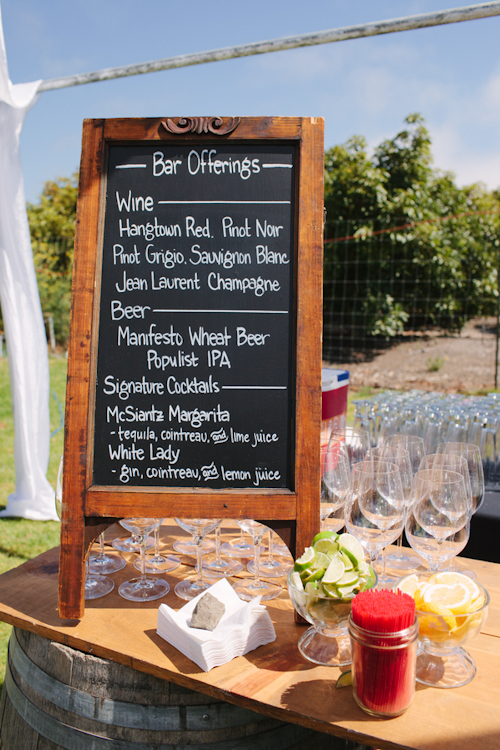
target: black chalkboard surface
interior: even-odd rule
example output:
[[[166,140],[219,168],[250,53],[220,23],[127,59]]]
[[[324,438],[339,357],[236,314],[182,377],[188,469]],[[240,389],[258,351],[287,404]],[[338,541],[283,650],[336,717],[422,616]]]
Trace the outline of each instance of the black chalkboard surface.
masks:
[[[295,147],[286,145],[236,144],[200,144],[193,145],[156,144],[110,147],[107,172],[95,406],[94,483],[99,485],[176,486],[221,488],[276,487],[293,489],[294,369],[292,365],[294,246]]]

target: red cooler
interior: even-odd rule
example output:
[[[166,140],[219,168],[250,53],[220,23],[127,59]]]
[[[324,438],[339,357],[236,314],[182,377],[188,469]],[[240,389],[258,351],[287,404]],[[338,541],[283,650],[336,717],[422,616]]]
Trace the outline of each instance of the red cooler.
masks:
[[[322,427],[321,438],[322,450],[328,443],[329,435],[333,429],[339,429],[345,426],[346,422],[348,392],[349,380],[349,371],[340,369],[326,368],[322,368]]]

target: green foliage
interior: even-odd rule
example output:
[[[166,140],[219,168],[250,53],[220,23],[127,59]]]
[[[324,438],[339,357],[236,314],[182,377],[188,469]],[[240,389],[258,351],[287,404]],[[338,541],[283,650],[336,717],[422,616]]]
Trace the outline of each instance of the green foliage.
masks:
[[[71,291],[71,274],[72,270],[78,184],[76,174],[69,178],[61,178],[56,181],[49,181],[45,184],[39,203],[35,205],[31,204],[27,206],[34,260],[42,308],[45,317],[53,316],[56,339],[61,345],[65,346],[69,333],[69,318]]]
[[[349,336],[357,345],[368,336],[387,339],[401,334],[403,330],[437,326],[450,330],[459,330],[470,317],[495,314],[498,294],[498,277],[500,193],[489,191],[480,183],[463,188],[457,186],[451,173],[442,173],[432,167],[431,139],[420,115],[412,114],[405,119],[406,127],[393,138],[382,142],[370,158],[365,140],[359,136],[352,137],[343,145],[330,148],[325,157],[325,203],[327,211],[326,239],[335,241],[325,243],[325,342],[332,336]]]

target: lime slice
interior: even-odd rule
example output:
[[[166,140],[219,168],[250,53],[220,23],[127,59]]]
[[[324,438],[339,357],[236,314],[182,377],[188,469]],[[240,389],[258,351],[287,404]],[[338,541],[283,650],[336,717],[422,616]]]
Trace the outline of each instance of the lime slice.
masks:
[[[294,565],[294,571],[303,571],[311,567],[314,562],[316,557],[316,553],[313,547],[307,547],[304,552],[302,556],[297,559]]]
[[[336,688],[341,688],[352,685],[352,670],[348,670],[341,674],[341,675],[336,682]]]
[[[302,574],[302,582],[305,584],[322,579],[325,572],[325,568],[320,568],[313,570],[308,570],[306,575]]]
[[[351,584],[344,586],[337,586],[338,591],[341,599],[353,599],[358,589],[358,584]]]
[[[331,561],[331,557],[326,554],[322,552],[317,552],[316,558],[314,562],[313,567],[315,569],[323,568],[325,570],[327,569]]]
[[[341,598],[338,591],[337,586],[334,584],[326,584],[322,582],[322,588],[326,596],[326,597],[331,598],[339,599]]]
[[[323,538],[318,541],[314,546],[317,553],[323,553],[331,557],[338,551],[339,547],[337,543],[333,539],[327,538]]]
[[[329,530],[325,530],[320,532],[313,538],[312,545],[316,546],[317,542],[323,539],[331,539],[334,541],[340,536],[336,532]]]
[[[330,584],[336,583],[343,575],[345,570],[343,561],[339,555],[336,555],[331,561],[323,577],[323,583]]]
[[[319,584],[315,581],[311,581],[306,583],[305,588],[305,593],[309,595],[315,595],[319,593]]]
[[[354,567],[353,562],[350,557],[350,556],[346,554],[347,553],[341,551],[341,557],[344,563],[345,570],[352,570]]]
[[[346,571],[342,576],[337,582],[337,586],[344,586],[352,584],[358,584],[359,580],[359,576],[356,572],[352,570],[353,571]]]
[[[293,586],[300,591],[304,591],[304,588],[300,575],[297,571],[293,571],[290,576],[290,580]]]
[[[345,552],[350,558],[354,566],[358,566],[360,562],[364,560],[365,556],[364,550],[361,544],[352,535],[345,533],[340,535],[338,541],[341,551]]]

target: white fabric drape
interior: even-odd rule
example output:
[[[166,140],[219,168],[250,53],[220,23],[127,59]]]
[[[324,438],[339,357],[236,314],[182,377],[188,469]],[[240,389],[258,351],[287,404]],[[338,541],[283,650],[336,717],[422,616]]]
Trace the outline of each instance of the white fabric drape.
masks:
[[[49,397],[49,376],[47,344],[32,255],[23,184],[19,145],[19,140],[26,113],[37,100],[37,91],[41,81],[14,85],[9,80],[0,9],[0,295],[9,363],[15,434],[14,451],[15,455],[16,485],[14,493],[8,497],[7,506],[0,516],[14,516],[37,520],[57,519],[54,500],[54,492],[46,477],[50,444]]]

